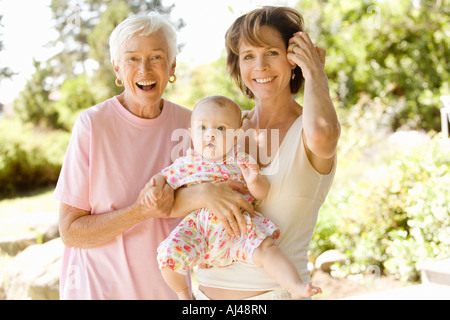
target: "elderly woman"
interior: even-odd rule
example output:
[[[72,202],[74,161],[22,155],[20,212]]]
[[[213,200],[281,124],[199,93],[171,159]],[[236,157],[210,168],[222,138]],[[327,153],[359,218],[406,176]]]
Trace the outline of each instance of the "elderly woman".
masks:
[[[271,184],[268,196],[259,203],[258,211],[275,223],[281,229],[277,245],[293,262],[305,283],[310,281],[307,265],[307,252],[319,210],[329,191],[336,170],[336,150],[340,132],[340,126],[329,93],[328,82],[324,69],[325,51],[315,47],[303,29],[303,17],[294,9],[282,7],[265,7],[245,14],[236,20],[226,33],[227,64],[230,74],[244,93],[255,101],[255,107],[243,117],[243,130],[255,129],[268,134],[253,135],[258,141],[249,140],[244,147],[258,162]],[[200,285],[197,299],[291,299],[289,293],[281,288],[263,269],[253,265],[238,262],[223,268],[200,268],[197,278]],[[245,221],[233,212],[240,207],[233,203],[232,191],[219,184],[205,184],[199,187],[197,196],[191,194],[191,198],[205,201],[199,206],[210,207],[228,227],[238,232],[245,226]],[[304,83],[303,107],[294,97]],[[222,200],[220,195],[228,195],[227,200]],[[181,201],[177,201],[177,206],[181,206]],[[190,187],[192,193],[196,187]]]
[[[180,143],[185,150],[191,145],[188,136],[181,141],[172,141],[171,136],[174,130],[189,127],[190,111],[161,98],[169,81],[174,83],[177,51],[176,33],[167,19],[157,13],[146,15],[130,17],[117,26],[110,38],[111,61],[117,78],[116,85],[124,88],[123,93],[83,111],[77,119],[54,195],[61,202],[60,213],[60,233],[65,246],[60,283],[60,299],[177,299],[175,295],[165,283],[158,268],[156,250],[159,243],[166,238],[179,221],[171,219],[161,219],[168,216],[174,200],[173,192],[169,186],[157,207],[149,207],[142,201],[154,175],[173,161],[171,153],[175,145],[180,151]]]

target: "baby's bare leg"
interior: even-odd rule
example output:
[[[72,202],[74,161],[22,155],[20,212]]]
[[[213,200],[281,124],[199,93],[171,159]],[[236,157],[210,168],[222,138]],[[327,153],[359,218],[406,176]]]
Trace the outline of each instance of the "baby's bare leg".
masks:
[[[177,272],[173,271],[168,268],[162,268],[161,272],[164,279],[169,286],[177,295],[180,300],[192,300],[192,296],[186,276]]]
[[[253,253],[253,260],[255,264],[264,268],[268,274],[276,280],[281,286],[289,291],[293,299],[300,299],[312,296],[322,292],[320,288],[312,286],[313,285],[303,283],[294,265],[275,244],[272,238],[268,237],[261,244]]]

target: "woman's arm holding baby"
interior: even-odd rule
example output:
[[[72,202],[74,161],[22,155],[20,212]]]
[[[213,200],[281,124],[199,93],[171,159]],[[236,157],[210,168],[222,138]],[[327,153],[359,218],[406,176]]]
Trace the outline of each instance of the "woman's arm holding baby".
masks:
[[[224,226],[227,232],[232,235],[240,236],[241,232],[245,235],[247,230],[246,223],[241,211],[243,210],[253,214],[254,212],[253,206],[238,194],[246,191],[242,183],[233,181],[227,181],[220,183],[204,183],[187,187],[180,187],[175,192],[175,200],[169,217],[172,218],[185,216],[191,212],[201,208],[208,208],[215,213]],[[164,193],[171,193],[173,189],[167,182],[163,174],[159,173],[152,178],[149,183],[152,187],[147,192],[143,201],[148,206],[161,207],[165,204],[160,200],[166,198]],[[229,221],[236,221],[236,223],[230,225]]]
[[[244,185],[239,182],[229,180],[224,182],[216,183],[204,183],[187,187],[178,188],[175,192],[175,201],[172,208],[171,217],[182,217],[195,210],[201,208],[207,208],[216,215],[224,226],[228,234],[239,237],[241,233],[246,236],[247,232],[247,225],[242,213],[244,210],[254,215],[254,209],[252,205],[239,194],[246,191]],[[234,221],[237,223],[229,223]]]
[[[67,247],[90,248],[96,247],[104,244],[112,240],[118,235],[132,227],[138,223],[150,218],[165,218],[169,217],[171,207],[174,200],[173,190],[169,187],[160,198],[157,206],[148,205],[145,200],[147,193],[153,188],[156,180],[151,179],[141,191],[135,203],[127,207],[100,214],[93,214],[89,211],[74,207],[68,204],[61,203],[59,215],[59,229],[63,242]]]

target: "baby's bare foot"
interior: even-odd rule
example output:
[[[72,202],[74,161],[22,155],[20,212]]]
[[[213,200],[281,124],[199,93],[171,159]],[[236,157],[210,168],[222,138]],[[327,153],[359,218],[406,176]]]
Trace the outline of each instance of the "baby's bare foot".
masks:
[[[292,298],[295,300],[299,300],[307,297],[311,297],[317,294],[323,293],[320,287],[313,286],[311,283],[306,283],[308,284],[303,284],[297,287],[295,291],[291,293]]]

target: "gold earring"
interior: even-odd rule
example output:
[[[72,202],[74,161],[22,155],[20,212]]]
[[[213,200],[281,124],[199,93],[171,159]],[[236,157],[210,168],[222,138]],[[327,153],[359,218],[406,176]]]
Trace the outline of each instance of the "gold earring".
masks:
[[[116,86],[121,87],[125,86],[124,85],[124,82],[121,80],[116,78],[115,82]]]
[[[293,81],[295,77],[295,73],[294,70],[296,69],[292,69],[291,81],[292,79]]]
[[[175,75],[169,77],[169,81],[171,84],[175,83],[177,79]]]

